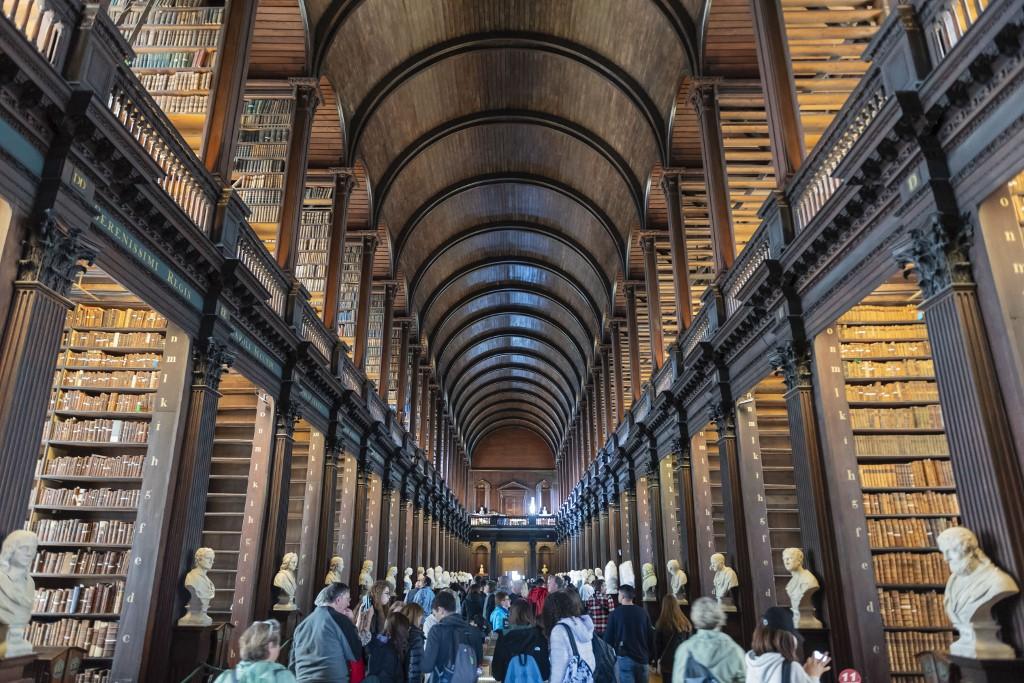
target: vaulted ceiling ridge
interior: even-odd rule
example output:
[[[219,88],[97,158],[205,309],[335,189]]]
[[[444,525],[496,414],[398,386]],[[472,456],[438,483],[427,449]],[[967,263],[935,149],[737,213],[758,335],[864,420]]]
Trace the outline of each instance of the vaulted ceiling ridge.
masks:
[[[520,363],[505,363],[482,369],[470,379],[461,387],[452,386],[451,397],[453,405],[460,405],[460,392],[469,392],[480,388],[483,384],[491,382],[497,383],[508,380],[517,380],[539,382],[551,390],[557,390],[559,401],[567,413],[571,413],[574,402],[565,385],[557,379],[549,375],[537,366]]]
[[[560,428],[565,428],[568,424],[570,417],[569,413],[553,394],[551,389],[541,384],[522,380],[504,380],[489,387],[476,399],[471,403],[461,405],[454,415],[456,420],[461,424],[471,425],[471,419],[482,406],[486,406],[493,401],[494,397],[510,397],[518,399],[524,396],[528,396],[538,399],[551,417],[557,419]]]
[[[487,424],[488,418],[492,418],[499,414],[503,415],[513,410],[528,414],[541,421],[549,427],[551,439],[556,439],[567,429],[567,423],[557,419],[545,410],[545,403],[533,403],[529,398],[536,398],[540,400],[536,395],[523,391],[518,391],[514,394],[504,393],[496,393],[474,403],[469,412],[461,417],[461,423],[465,425],[466,434],[469,439],[473,439],[477,430],[483,425]]]
[[[575,393],[578,389],[578,382],[574,382],[570,374],[571,370],[557,365],[553,357],[542,355],[530,349],[505,347],[491,350],[484,353],[476,358],[474,364],[461,369],[448,378],[448,382],[451,389],[453,400],[461,383],[470,371],[493,359],[508,356],[523,356],[528,358],[537,365],[530,366],[538,371],[545,366],[552,368],[557,374],[560,382],[571,392],[571,395],[575,401]]]
[[[584,377],[585,367],[578,364],[562,349],[552,346],[548,340],[529,331],[516,330],[514,334],[496,334],[488,338],[479,340],[475,346],[465,348],[449,362],[449,368],[454,367],[461,357],[465,356],[471,358],[470,353],[483,347],[485,342],[493,342],[501,340],[514,342],[523,341],[530,341],[548,349],[552,357],[560,357],[568,363],[568,367],[572,372],[574,381],[570,383],[576,390],[584,384]],[[490,349],[485,349],[482,353],[487,353]],[[517,349],[520,347],[505,347],[507,348]]]
[[[587,355],[574,343],[559,345],[559,341],[572,342],[571,337],[562,333],[562,340],[550,335],[551,331],[543,328],[537,329],[514,326],[507,326],[498,328],[487,329],[464,342],[454,341],[438,354],[437,361],[438,372],[444,379],[448,368],[461,356],[478,347],[484,342],[503,336],[511,336],[535,339],[544,342],[556,350],[568,360],[577,371],[578,376],[582,379],[589,366]],[[449,386],[445,380],[444,385]]]

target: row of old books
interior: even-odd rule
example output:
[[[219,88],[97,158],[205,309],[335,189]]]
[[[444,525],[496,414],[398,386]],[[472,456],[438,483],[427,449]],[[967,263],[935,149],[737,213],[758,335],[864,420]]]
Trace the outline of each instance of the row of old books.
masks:
[[[110,583],[102,583],[61,588],[36,588],[32,611],[36,614],[119,614],[122,606],[124,594],[124,584],[121,580]]]
[[[117,638],[118,623],[114,621],[70,619],[66,618],[55,622],[30,622],[25,638],[39,647],[77,647],[85,649],[87,657],[112,657]]]
[[[852,378],[877,378],[924,377],[934,377],[934,366],[931,359],[917,359],[911,358],[898,361],[883,361],[861,360],[848,361],[844,363],[846,376]]]
[[[951,463],[947,460],[924,459],[905,463],[871,464],[861,464],[859,468],[862,486],[868,488],[907,488],[950,487],[954,486],[954,482]]]
[[[32,572],[39,574],[48,574],[91,575],[101,574],[122,575],[128,571],[127,551],[93,551],[83,550],[56,552],[42,550],[37,552],[33,565]]]
[[[957,496],[951,493],[942,493],[934,491],[922,492],[898,492],[878,494],[864,494],[864,510],[867,515],[942,514],[959,515],[960,511]]]
[[[238,144],[236,151],[237,157],[260,158],[281,158],[287,156],[288,148],[287,142],[273,143],[249,143],[243,142]]]
[[[234,170],[241,173],[253,173],[261,175],[268,174],[283,173],[285,169],[286,163],[283,159],[258,159],[243,158],[235,160]],[[250,188],[255,189],[251,183],[247,187],[243,185],[242,189]]]
[[[48,506],[69,507],[115,507],[132,509],[138,506],[140,489],[87,488],[83,487],[67,488],[58,488],[44,487],[33,492],[33,504]]]
[[[81,331],[74,330],[65,334],[61,346],[70,347],[94,347],[98,349],[145,348],[162,349],[164,345],[164,335],[159,332],[121,332],[99,331]]]
[[[867,519],[867,528],[869,543],[872,549],[899,548],[930,548],[937,547],[936,539],[939,534],[946,529],[959,524],[958,518],[898,518],[894,519]]]
[[[940,586],[945,584],[950,574],[948,565],[940,553],[893,552],[875,554],[872,559],[877,583],[885,585],[907,585]]]
[[[142,352],[109,354],[101,350],[85,350],[83,351],[69,351],[64,360],[64,366],[71,368],[82,366],[91,367],[116,369],[120,368],[129,369],[152,369],[158,366],[160,359],[160,354]]]
[[[216,48],[219,37],[220,28],[195,28],[186,31],[180,30],[167,30],[155,27],[140,29],[133,42],[133,47],[138,48],[157,47],[180,48]],[[127,33],[126,37],[130,36],[131,29],[122,28],[122,32]]]
[[[211,67],[215,58],[213,51],[202,49],[201,50],[172,52],[154,52],[137,54],[132,62],[132,69],[194,69]]]
[[[238,190],[239,196],[251,207],[264,204],[279,204],[283,199],[283,190],[279,189],[255,188],[244,188]]]
[[[55,475],[105,477],[142,477],[143,455],[129,455],[109,456],[98,454],[92,454],[88,456],[65,456],[48,459],[41,459],[37,468],[37,475]]]
[[[863,343],[843,343],[841,349],[842,358],[860,358],[907,357],[930,356],[931,350],[929,342],[923,341],[894,341]]]
[[[74,390],[60,393],[51,409],[64,411],[103,412],[148,412],[152,410],[154,395],[150,393],[140,394],[135,393],[125,394],[116,392],[95,394]]]
[[[28,523],[28,529],[36,533],[41,543],[75,543],[85,545],[130,545],[134,535],[134,523],[117,520],[109,520],[89,521],[77,519],[38,519]]]
[[[858,435],[854,437],[857,456],[938,456],[949,455],[948,444],[944,434],[892,434],[890,435]]]
[[[68,318],[68,325],[74,327],[116,327],[164,329],[167,324],[166,318],[154,310],[150,309],[118,308],[77,305]]]
[[[912,304],[902,305],[883,305],[861,304],[852,308],[841,316],[838,321],[839,324],[854,322],[895,322],[914,321],[918,319],[919,313],[917,306]]]
[[[878,594],[881,613],[884,624],[888,627],[899,628],[911,627],[928,628],[949,628],[951,625],[945,613],[942,594],[935,590],[922,592],[891,590],[879,590]]]
[[[211,87],[213,71],[179,71],[168,73],[144,73],[139,75],[139,79],[143,86],[151,93],[157,93],[171,91],[184,91],[207,90]]]
[[[114,419],[103,419],[81,420],[73,417],[63,420],[55,420],[48,424],[49,429],[44,431],[44,439],[51,440],[96,443],[119,443],[146,444],[150,422]]]
[[[928,401],[939,401],[938,391],[935,382],[915,380],[913,381],[865,384],[848,384],[845,388],[846,397],[847,401],[894,402]]]
[[[941,407],[936,404],[895,409],[891,408],[859,408],[850,410],[851,426],[855,429],[943,429],[944,425],[942,417]]]
[[[88,387],[134,389],[155,389],[159,383],[158,373],[142,371],[113,371],[107,372],[78,370],[74,371],[58,372],[55,376],[55,381],[59,381],[61,385],[69,387]]]
[[[953,641],[953,634],[949,632],[885,632],[885,638],[888,651],[891,671],[903,673],[919,672],[921,667],[917,659],[917,654],[928,651],[948,651],[949,647]]]
[[[872,341],[910,340],[927,339],[927,330],[924,324],[891,326],[879,325],[863,325],[843,327],[840,331],[840,340],[844,342],[851,341],[859,342]]]
[[[283,175],[276,173],[267,173],[265,174],[252,174],[241,177],[233,182],[233,186],[236,190],[255,189],[283,189]]]
[[[220,24],[223,19],[223,7],[200,7],[196,6],[195,9],[177,8],[173,9],[153,8],[145,18],[145,26],[176,26],[214,24]],[[116,14],[122,28],[134,28],[142,17],[142,12],[134,9],[127,12]]]

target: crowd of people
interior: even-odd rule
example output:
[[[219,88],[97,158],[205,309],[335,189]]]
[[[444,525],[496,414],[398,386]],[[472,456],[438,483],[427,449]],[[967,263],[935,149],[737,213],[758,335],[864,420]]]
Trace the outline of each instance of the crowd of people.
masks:
[[[291,638],[288,666],[277,662],[282,647],[280,625],[274,620],[254,622],[240,637],[240,663],[217,678],[216,683],[473,683],[483,672],[485,639],[495,639],[489,674],[504,683],[647,683],[652,670],[670,683],[817,683],[829,667],[829,656],[816,653],[799,664],[802,640],[788,608],[768,608],[753,635],[751,651],[746,652],[723,630],[727,616],[716,600],[702,597],[692,604],[688,620],[674,595],[664,596],[657,621],[652,622],[645,607],[635,604],[636,592],[632,585],[620,585],[614,595],[605,592],[602,578],[580,586],[556,574],[530,581],[477,577],[468,585],[456,582],[436,592],[429,576],[421,574],[413,587],[400,597],[388,582],[378,581],[354,598],[346,583],[330,583],[319,593],[314,610],[299,623]]]

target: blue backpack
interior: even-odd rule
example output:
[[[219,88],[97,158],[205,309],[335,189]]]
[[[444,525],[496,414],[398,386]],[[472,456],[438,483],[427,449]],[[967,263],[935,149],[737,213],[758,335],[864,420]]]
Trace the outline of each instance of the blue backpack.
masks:
[[[543,679],[536,661],[532,656],[525,654],[521,654],[512,658],[508,665],[503,683],[542,683]]]
[[[710,670],[694,658],[693,656],[688,657],[684,673],[684,683],[719,683],[713,675]]]

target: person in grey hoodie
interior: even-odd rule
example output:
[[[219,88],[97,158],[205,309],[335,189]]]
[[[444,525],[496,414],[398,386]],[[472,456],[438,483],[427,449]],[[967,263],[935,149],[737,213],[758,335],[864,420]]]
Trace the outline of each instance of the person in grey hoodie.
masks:
[[[746,669],[743,649],[720,629],[726,624],[726,615],[715,599],[704,597],[695,601],[692,606],[690,619],[697,630],[694,635],[687,639],[677,648],[674,660],[672,674],[672,683],[684,683],[685,679],[686,663],[691,656],[708,669],[719,683],[745,683]]]
[[[555,683],[559,683],[563,680],[567,666],[573,655],[569,632],[570,630],[580,656],[590,667],[592,671],[596,671],[596,661],[593,647],[594,625],[589,615],[581,616],[580,603],[563,590],[548,595],[545,601],[542,616],[545,632],[549,638],[550,666],[549,680]]]
[[[831,660],[826,653],[808,657],[802,667],[797,660],[797,652],[803,639],[794,626],[792,609],[777,606],[767,609],[753,635],[752,642],[752,650],[745,655],[747,668],[746,683],[819,683],[821,675],[830,670],[828,665]],[[785,679],[784,665],[789,661],[789,677]]]

